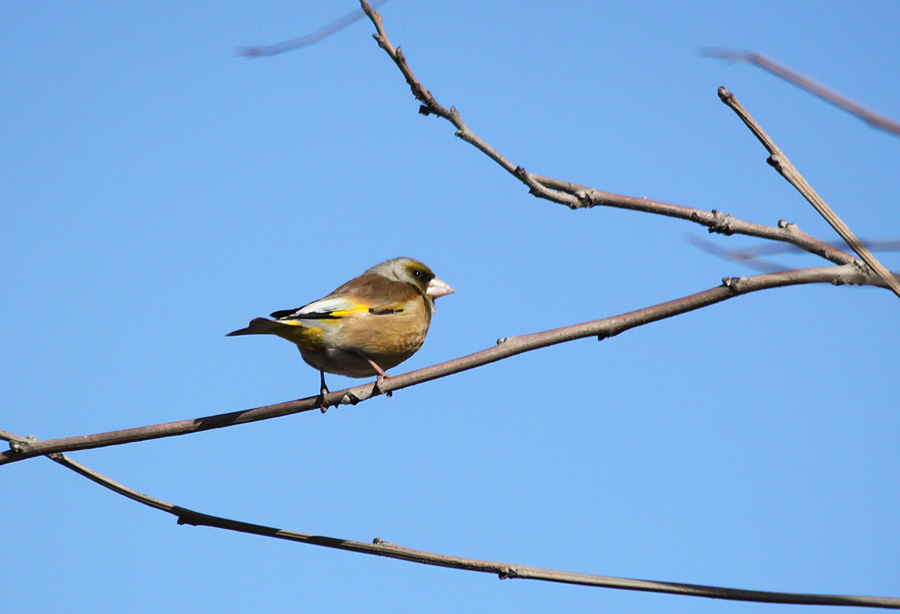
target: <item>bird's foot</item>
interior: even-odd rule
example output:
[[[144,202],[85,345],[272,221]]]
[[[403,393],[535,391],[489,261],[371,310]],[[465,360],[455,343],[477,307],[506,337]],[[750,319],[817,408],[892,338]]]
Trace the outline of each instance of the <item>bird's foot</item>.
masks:
[[[376,384],[375,382],[374,391],[378,394],[383,394],[387,397],[392,397],[392,391],[385,391],[383,387],[384,380],[390,376],[375,362],[370,357],[365,357],[377,374]]]
[[[325,382],[324,375],[324,371],[320,371],[320,395],[318,399],[320,403],[320,410],[322,414],[326,413],[328,406],[325,401],[326,395],[330,392]]]
[[[375,385],[375,391],[380,394],[384,394],[387,398],[392,396],[392,391],[384,391],[383,386],[384,380],[389,377],[387,374],[378,374]]]

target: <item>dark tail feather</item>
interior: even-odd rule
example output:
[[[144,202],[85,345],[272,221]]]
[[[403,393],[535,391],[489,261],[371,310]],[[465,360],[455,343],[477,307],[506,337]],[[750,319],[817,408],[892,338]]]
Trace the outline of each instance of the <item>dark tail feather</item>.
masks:
[[[249,323],[248,327],[230,332],[225,336],[233,336],[257,334],[270,334],[281,325],[265,318],[255,318]]]

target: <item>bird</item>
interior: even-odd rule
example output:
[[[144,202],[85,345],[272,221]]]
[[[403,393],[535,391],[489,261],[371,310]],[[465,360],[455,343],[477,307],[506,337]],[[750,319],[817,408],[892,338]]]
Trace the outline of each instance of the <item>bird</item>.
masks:
[[[435,308],[434,299],[456,292],[453,288],[438,278],[429,267],[414,258],[398,257],[375,265],[322,298],[298,308],[272,312],[270,318],[254,318],[246,328],[230,332],[226,336],[265,334],[275,335],[296,344],[304,361],[319,371],[322,412],[326,409],[324,400],[328,390],[325,381],[325,372],[357,378],[377,376],[375,387],[380,393],[388,370],[408,359],[421,347],[426,337]]]

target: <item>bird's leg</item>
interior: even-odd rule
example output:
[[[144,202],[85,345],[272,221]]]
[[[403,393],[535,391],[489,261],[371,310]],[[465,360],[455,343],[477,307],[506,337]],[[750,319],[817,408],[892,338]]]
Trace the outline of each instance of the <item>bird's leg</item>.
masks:
[[[320,401],[321,399],[320,409],[323,414],[326,412],[328,407],[325,402],[325,396],[330,392],[326,385],[325,380],[324,371],[320,371]]]
[[[377,373],[377,377],[375,387],[376,392],[385,394],[388,398],[392,396],[392,391],[385,392],[382,387],[383,382],[385,378],[389,377],[387,373],[376,363],[370,357],[362,355],[369,363]]]

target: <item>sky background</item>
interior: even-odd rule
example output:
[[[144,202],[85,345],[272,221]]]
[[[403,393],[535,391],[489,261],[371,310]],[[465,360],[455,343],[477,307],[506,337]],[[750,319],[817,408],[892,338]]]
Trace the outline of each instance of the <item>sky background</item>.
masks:
[[[690,245],[705,229],[685,222],[602,208],[576,212],[536,198],[436,118],[421,116],[399,72],[371,38],[373,26],[363,20],[311,47],[273,58],[250,60],[235,56],[240,46],[273,43],[312,32],[354,8],[354,2],[13,2],[0,3],[0,267],[3,283],[0,301],[0,429],[48,440],[228,412],[314,395],[319,379],[290,344],[271,337],[225,338],[252,318],[310,302],[380,261],[400,255],[419,257],[458,292],[440,300],[428,341],[396,374],[481,350],[502,338],[614,315],[715,287],[723,277],[755,272]],[[377,537],[412,548],[587,573],[780,591],[900,596],[900,451],[898,298],[873,288],[817,286],[764,291],[597,342],[584,340],[534,352],[361,404],[187,436],[75,453],[71,457],[139,491],[198,511],[309,533],[365,541]],[[529,170],[609,191],[724,212],[765,225],[785,219],[823,240],[837,238],[806,202],[765,163],[765,151],[715,93],[721,84],[732,90],[839,215],[864,239],[899,238],[900,141],[751,66],[701,58],[703,46],[759,50],[889,115],[900,118],[900,3],[882,2],[423,2],[392,0],[380,8],[387,30],[427,88],[509,159]],[[0,526],[6,561],[0,580],[4,610],[119,612],[542,612],[703,613],[808,612],[810,608],[748,604],[521,581],[424,566],[175,523],[174,518],[117,496],[43,458],[0,467]],[[786,267],[821,266],[813,256],[778,256]],[[759,245],[752,238],[714,236],[725,249]],[[332,390],[362,382],[331,375]],[[881,261],[898,271],[900,255],[884,253]]]

